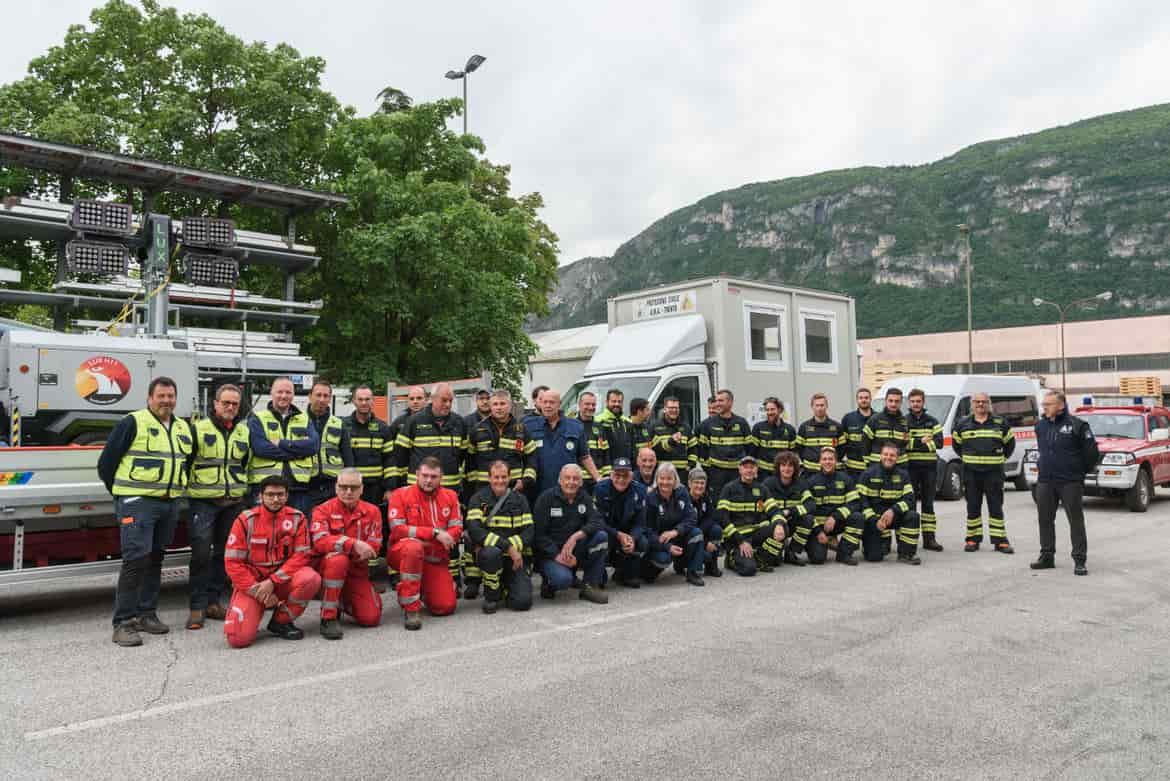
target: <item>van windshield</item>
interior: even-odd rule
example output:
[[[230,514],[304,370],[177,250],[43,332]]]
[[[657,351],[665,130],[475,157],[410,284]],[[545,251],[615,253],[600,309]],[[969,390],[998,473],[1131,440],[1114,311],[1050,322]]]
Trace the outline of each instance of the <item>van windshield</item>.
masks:
[[[925,398],[925,410],[942,423],[945,423],[946,418],[950,411],[954,399],[954,395],[937,395],[927,394]]]
[[[610,390],[617,390],[623,393],[623,412],[628,414],[630,400],[640,397],[648,399],[660,380],[658,375],[607,377],[580,381],[571,386],[562,399],[562,414],[576,413],[578,399],[583,392],[593,392],[597,397],[597,409],[598,415],[605,407],[605,395]]]

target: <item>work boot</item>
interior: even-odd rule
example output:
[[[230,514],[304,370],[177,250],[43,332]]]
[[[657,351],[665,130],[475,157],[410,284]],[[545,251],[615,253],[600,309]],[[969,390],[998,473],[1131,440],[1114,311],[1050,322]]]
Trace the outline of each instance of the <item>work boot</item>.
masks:
[[[691,585],[701,587],[705,586],[705,583],[701,575],[697,572],[692,572],[688,571],[686,575],[686,582]]]
[[[204,610],[198,609],[191,609],[186,624],[187,630],[200,630],[204,627],[206,615]]]
[[[898,563],[913,565],[919,565],[922,563],[919,557],[912,553],[899,553],[897,559]]]
[[[945,549],[941,544],[937,542],[936,533],[932,532],[923,532],[923,547],[924,549],[936,552],[941,552]]]
[[[851,566],[857,566],[858,562],[851,553],[846,553],[839,548],[836,554],[836,561]]]
[[[618,575],[614,575],[614,581],[615,583],[624,587],[632,589],[640,589],[641,584],[637,578],[627,579]]]
[[[122,647],[135,647],[143,645],[143,641],[134,621],[126,621],[114,627],[112,641],[116,644]]]
[[[227,613],[226,609],[221,603],[210,603],[204,612],[205,617],[213,620],[222,621],[226,619]]]
[[[775,571],[775,565],[758,560],[757,561],[757,570],[760,572],[769,573]]]
[[[1041,553],[1036,561],[1029,564],[1030,569],[1035,570],[1039,570],[1055,568],[1054,555],[1050,553]]]
[[[498,606],[498,601],[487,599],[485,599],[482,605],[482,611],[486,614],[493,614],[497,612]]]
[[[480,584],[477,582],[469,582],[465,587],[463,595],[463,598],[467,600],[474,600],[479,598],[480,588]]]
[[[274,616],[267,625],[267,630],[274,635],[287,640],[299,640],[303,639],[304,635],[303,631],[297,627],[293,622],[283,623],[278,623]]]
[[[980,547],[980,543],[976,541],[966,541],[964,548],[964,552],[974,552],[978,551]]]
[[[719,565],[717,558],[712,558],[705,563],[705,570],[704,574],[710,577],[721,577],[723,573]]]
[[[556,594],[554,589],[549,584],[545,583],[541,585],[540,594],[542,599],[550,600],[555,599]]]
[[[158,635],[167,634],[170,630],[169,626],[165,624],[154,614],[148,614],[137,617],[137,628],[141,631],[151,634]]]
[[[581,589],[579,595],[579,599],[589,601],[598,604],[608,604],[608,596],[595,586],[591,584],[585,583]]]
[[[800,559],[798,554],[790,547],[786,547],[784,555],[784,563],[800,567],[805,566],[805,562]]]
[[[1074,574],[1078,576],[1084,576],[1088,575],[1088,571],[1084,562],[1082,561],[1074,562]]]
[[[408,611],[404,613],[404,626],[406,630],[415,631],[421,629],[422,623],[421,611]]]
[[[376,593],[381,594],[385,594],[388,590],[389,586],[388,582],[384,582],[380,580],[373,580],[372,583],[374,589]]]
[[[1014,548],[1007,542],[1003,542],[995,545],[995,551],[1005,554],[1014,554]]]
[[[323,638],[330,640],[342,639],[344,633],[337,618],[327,619],[322,618],[320,624],[320,633]]]

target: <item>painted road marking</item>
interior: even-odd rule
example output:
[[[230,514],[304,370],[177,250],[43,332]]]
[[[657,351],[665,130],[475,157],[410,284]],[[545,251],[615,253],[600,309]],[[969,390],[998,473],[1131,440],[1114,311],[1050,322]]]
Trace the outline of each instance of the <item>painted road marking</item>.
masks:
[[[23,737],[25,741],[35,741],[97,729],[118,724],[197,709],[291,689],[299,689],[384,671],[395,668],[452,656],[461,656],[488,649],[556,634],[590,628],[676,609],[692,604],[693,600],[678,600],[653,607],[597,617],[474,643],[325,673],[319,675],[277,682],[269,685],[238,690],[77,722],[25,733]]]

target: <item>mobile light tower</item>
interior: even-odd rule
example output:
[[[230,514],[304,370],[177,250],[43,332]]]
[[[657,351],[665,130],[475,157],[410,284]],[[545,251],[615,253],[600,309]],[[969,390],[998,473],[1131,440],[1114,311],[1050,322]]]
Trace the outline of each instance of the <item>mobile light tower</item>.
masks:
[[[1112,291],[1105,291],[1094,296],[1074,301],[1063,306],[1059,304],[1039,297],[1033,298],[1032,304],[1037,307],[1050,306],[1056,308],[1059,314],[1059,333],[1062,382],[1061,389],[1062,393],[1067,393],[1067,364],[1065,354],[1065,345],[1064,328],[1067,312],[1079,307],[1100,301],[1107,302],[1111,300],[1113,296]]]
[[[970,226],[965,223],[957,226],[962,243],[960,250],[965,270],[966,284],[967,325],[968,359],[967,370],[969,374],[974,373],[973,354],[973,328],[972,305],[972,277],[970,231]]]
[[[475,71],[486,61],[486,57],[476,54],[470,57],[461,71],[452,70],[446,71],[445,78],[452,80],[462,80],[463,84],[463,134],[467,136],[468,130],[468,83],[470,74]]]

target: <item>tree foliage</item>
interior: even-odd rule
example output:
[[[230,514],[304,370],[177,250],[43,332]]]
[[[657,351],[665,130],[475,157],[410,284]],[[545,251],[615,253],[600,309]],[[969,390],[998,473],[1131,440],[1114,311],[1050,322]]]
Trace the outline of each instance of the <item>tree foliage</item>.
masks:
[[[556,237],[536,215],[543,202],[537,193],[518,198],[509,195],[508,169],[477,158],[483,147],[477,139],[458,136],[446,127],[461,103],[451,99],[349,121],[336,127],[330,142],[329,165],[337,171],[336,188],[350,197],[352,204],[338,215],[338,240],[324,273],[337,294],[328,299],[317,336],[325,370],[346,381],[370,380],[388,376],[402,382],[474,375],[489,369],[505,384],[514,384],[534,347],[521,330],[526,314],[543,311],[556,274]]]
[[[0,128],[10,132],[259,179],[341,192],[352,197],[350,208],[298,220],[299,233],[317,245],[323,263],[297,282],[301,297],[321,297],[326,304],[320,323],[303,337],[322,371],[337,381],[422,381],[492,371],[505,382],[517,380],[533,347],[520,328],[527,313],[542,313],[556,274],[556,237],[536,215],[543,202],[538,194],[511,196],[508,167],[487,162],[481,141],[449,132],[446,124],[463,108],[457,100],[415,106],[406,92],[387,86],[372,117],[359,117],[320,86],[325,63],[286,45],[242,42],[205,14],[182,14],[153,0],[111,0],[91,13],[88,25],[69,26],[64,41],[30,63],[28,76],[0,88]],[[24,271],[25,287],[43,289],[52,283],[55,247],[0,241],[0,255]],[[0,167],[0,191],[55,199],[57,178]],[[214,212],[221,203],[167,194],[156,202],[157,210],[176,215]],[[243,228],[277,232],[281,214],[232,206],[228,212]],[[279,296],[279,278],[263,269],[245,269],[242,285],[262,295]],[[78,182],[74,195],[112,197],[134,203],[135,193],[113,192],[96,182]]]

